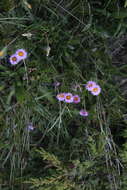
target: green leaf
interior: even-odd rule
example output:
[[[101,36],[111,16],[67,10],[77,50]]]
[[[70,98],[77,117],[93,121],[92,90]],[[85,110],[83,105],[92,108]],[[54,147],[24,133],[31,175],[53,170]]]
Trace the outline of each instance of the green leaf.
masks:
[[[123,19],[127,17],[127,9],[122,9],[124,10],[120,10],[118,13],[118,11],[111,14],[111,16],[117,19]]]
[[[124,6],[125,9],[127,6],[127,0],[126,0]]]
[[[8,47],[4,47],[1,51],[0,49],[0,59],[2,59],[6,56],[7,48]]]
[[[10,105],[12,98],[15,93],[15,89],[13,87],[9,94],[7,100],[7,104]]]
[[[22,86],[20,87],[16,87],[16,96],[17,100],[20,104],[24,103],[25,99],[26,101],[27,94],[24,88]]]

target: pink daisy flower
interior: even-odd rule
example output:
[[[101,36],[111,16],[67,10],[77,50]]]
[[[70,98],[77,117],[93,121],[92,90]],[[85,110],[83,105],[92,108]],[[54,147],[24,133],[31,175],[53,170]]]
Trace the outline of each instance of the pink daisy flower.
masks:
[[[100,94],[101,90],[100,86],[98,85],[96,85],[92,88],[91,93],[96,96]]]
[[[78,95],[74,95],[73,98],[73,102],[76,104],[80,102],[80,97]]]
[[[96,84],[96,82],[92,81],[88,81],[86,85],[85,84],[85,88],[89,91],[91,91]]]
[[[65,102],[68,103],[72,103],[73,101],[73,95],[70,93],[65,93]]]
[[[86,117],[87,115],[88,117],[88,112],[86,110],[82,109],[83,110],[80,110],[79,114],[82,116]]]
[[[10,63],[13,65],[15,65],[21,60],[16,56],[18,55],[15,54],[11,55],[9,59],[10,59]]]
[[[61,93],[57,95],[56,98],[60,101],[64,101],[65,99],[65,93]]]
[[[21,60],[24,59],[28,58],[27,57],[27,52],[23,49],[18,49],[16,52],[17,57]]]

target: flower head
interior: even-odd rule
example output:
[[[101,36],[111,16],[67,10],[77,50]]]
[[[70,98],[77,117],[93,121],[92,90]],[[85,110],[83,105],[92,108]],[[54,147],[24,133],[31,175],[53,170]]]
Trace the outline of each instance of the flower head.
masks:
[[[83,110],[80,110],[79,114],[82,116],[86,117],[87,115],[88,117],[88,112],[86,110],[82,109]]]
[[[74,95],[73,98],[73,102],[77,104],[78,103],[80,102],[80,97],[78,95]]]
[[[60,82],[57,81],[53,83],[53,86],[56,87],[60,86]]]
[[[20,60],[17,56],[18,55],[14,54],[10,56],[10,62],[12,65],[16,65]]]
[[[65,93],[65,102],[68,103],[72,103],[73,101],[73,95],[70,93]]]
[[[96,96],[100,94],[101,90],[100,86],[98,85],[96,85],[92,88],[91,93]]]
[[[18,49],[16,52],[17,57],[21,60],[24,59],[28,58],[27,57],[27,52],[23,49]]]
[[[30,123],[31,124],[28,124],[27,128],[29,131],[33,131],[34,130],[34,126]]]
[[[64,101],[65,99],[65,93],[61,93],[57,95],[56,98],[60,101]]]
[[[88,81],[86,85],[85,84],[85,88],[89,91],[91,91],[94,87],[96,84],[96,82],[92,81]]]

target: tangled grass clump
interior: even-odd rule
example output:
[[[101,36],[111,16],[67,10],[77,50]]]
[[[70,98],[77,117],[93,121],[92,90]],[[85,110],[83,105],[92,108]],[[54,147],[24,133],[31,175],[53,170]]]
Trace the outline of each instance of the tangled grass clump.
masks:
[[[113,1],[105,0],[107,1],[83,1],[72,0],[69,2],[65,1],[31,0],[22,0],[17,2],[12,0],[6,0],[4,5],[3,0],[0,5],[0,37],[1,41],[0,50],[0,118],[0,189],[5,190],[17,189],[26,190],[32,188],[38,190],[100,190],[126,190],[127,182],[126,170],[127,162],[127,148],[126,141],[127,135],[126,126],[127,122],[126,111],[126,78],[127,74],[126,70],[127,66],[126,61],[126,21],[127,17],[126,10],[126,1],[121,2],[117,0]]]

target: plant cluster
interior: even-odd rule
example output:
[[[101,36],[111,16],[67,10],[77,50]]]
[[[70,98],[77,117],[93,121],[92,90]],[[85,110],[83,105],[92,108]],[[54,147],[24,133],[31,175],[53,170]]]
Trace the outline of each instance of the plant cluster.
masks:
[[[127,190],[127,132],[126,128],[127,122],[126,106],[127,88],[126,90],[127,62],[126,56],[127,48],[126,24],[127,18],[127,1],[112,0],[99,1],[89,0],[73,0],[69,1],[47,0],[22,0],[18,1],[12,0],[0,0],[0,7],[0,94],[0,188],[3,190],[15,190],[19,189],[24,190],[32,189],[37,190]]]

